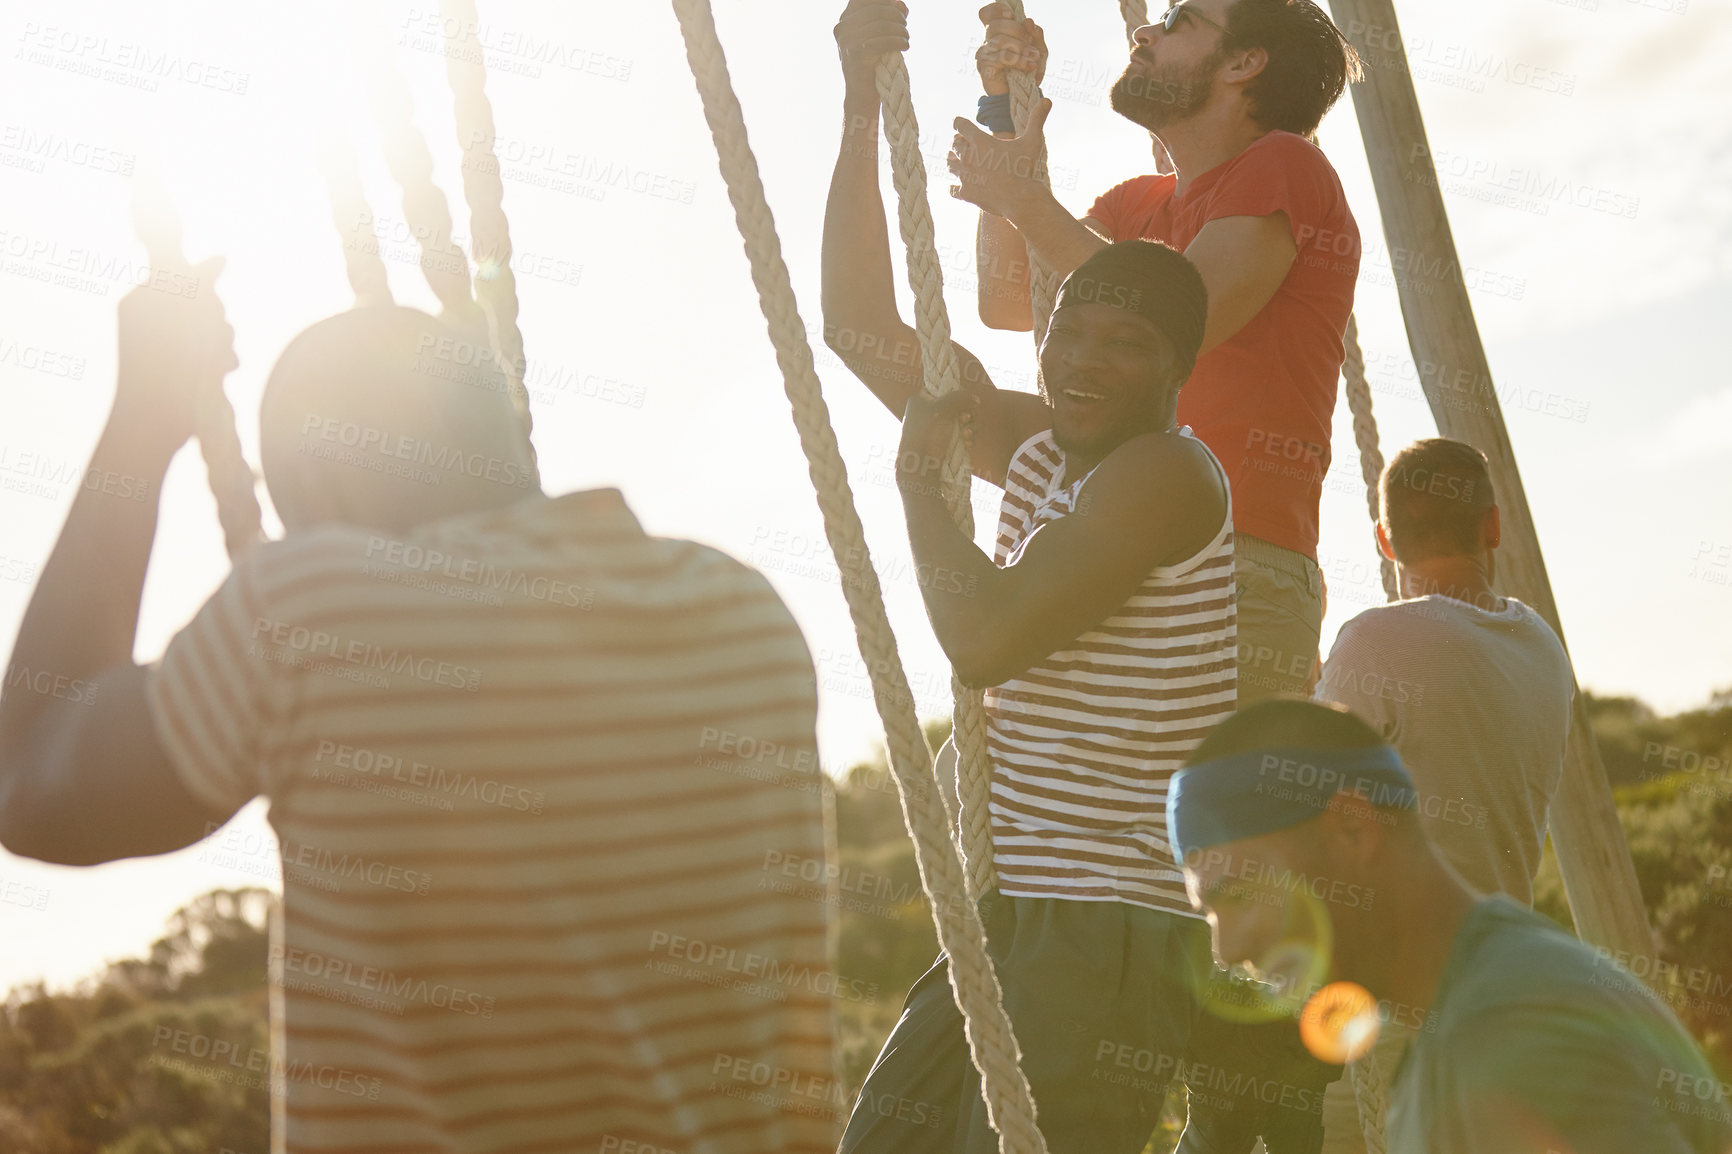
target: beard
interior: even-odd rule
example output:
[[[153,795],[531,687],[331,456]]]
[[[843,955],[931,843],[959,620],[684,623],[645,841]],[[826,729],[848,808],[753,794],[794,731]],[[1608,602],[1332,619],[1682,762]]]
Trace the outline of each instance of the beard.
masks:
[[[1206,102],[1212,89],[1213,76],[1225,58],[1225,51],[1218,49],[1201,62],[1189,68],[1150,68],[1133,61],[1111,88],[1109,100],[1113,110],[1146,130],[1158,133],[1163,127],[1183,120],[1197,113]]]

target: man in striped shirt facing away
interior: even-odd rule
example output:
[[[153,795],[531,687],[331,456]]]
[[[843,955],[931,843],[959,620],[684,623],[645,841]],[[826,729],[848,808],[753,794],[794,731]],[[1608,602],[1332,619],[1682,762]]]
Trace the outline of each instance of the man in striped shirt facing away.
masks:
[[[353,311],[317,324],[289,345],[267,385],[262,415],[265,470],[287,537],[252,548],[154,668],[131,663],[136,614],[154,529],[155,499],[136,504],[87,485],[78,497],[24,620],[12,662],[93,682],[94,705],[12,690],[0,702],[0,838],[15,852],[74,865],[170,851],[199,841],[255,796],[267,797],[282,852],[284,907],[269,950],[274,1052],[257,1074],[272,1086],[273,1150],[333,1154],[830,1151],[844,1102],[834,1077],[825,893],[781,885],[784,864],[825,869],[812,662],[791,616],[762,577],[709,547],[646,536],[616,490],[541,496],[525,428],[482,338],[406,308]],[[209,292],[191,307],[139,289],[121,306],[120,383],[93,475],[141,478],[154,487],[192,429],[193,398],[233,367],[232,334]]]
[[[1228,480],[1208,449],[1175,422],[1175,405],[1202,336],[1207,304],[1201,277],[1183,256],[1158,243],[1134,240],[1102,249],[1063,284],[1040,357],[1043,397],[997,390],[975,358],[959,347],[966,387],[937,403],[922,394],[916,336],[897,314],[876,162],[878,103],[872,78],[877,56],[906,44],[904,25],[880,19],[880,5],[854,4],[836,27],[846,81],[847,129],[830,192],[822,257],[826,337],[852,370],[903,421],[897,471],[928,617],[960,680],[987,690],[996,889],[982,903],[989,943],[1045,1135],[1055,1153],[1138,1154],[1158,1124],[1166,1087],[1181,1067],[1195,1009],[1191,983],[1207,959],[1207,928],[1192,915],[1164,831],[1165,784],[1187,753],[1236,702],[1232,538]],[[983,1154],[997,1149],[942,958],[918,981],[868,1078],[841,1147],[848,1154]],[[1006,489],[995,554],[991,559],[951,523],[937,468],[960,424],[975,474]],[[919,1127],[865,1106],[887,1097],[955,1104],[944,1127]]]

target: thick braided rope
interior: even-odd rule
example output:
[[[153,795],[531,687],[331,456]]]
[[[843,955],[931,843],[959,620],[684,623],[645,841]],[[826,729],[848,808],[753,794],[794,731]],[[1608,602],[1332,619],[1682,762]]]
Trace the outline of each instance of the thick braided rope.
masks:
[[[211,490],[215,499],[226,550],[231,560],[263,538],[261,509],[256,493],[256,476],[244,456],[237,429],[236,415],[220,383],[201,397],[197,412],[197,435]]]
[[[469,259],[457,249],[452,239],[453,223],[447,199],[433,179],[433,159],[425,138],[413,122],[413,100],[407,84],[385,47],[371,72],[374,110],[381,129],[383,149],[391,174],[403,191],[402,207],[407,225],[421,247],[419,263],[428,284],[440,301],[447,318],[459,324],[474,324],[482,319],[470,291]]]
[[[1355,317],[1350,315],[1343,337],[1345,356],[1342,372],[1357,447],[1359,451],[1362,476],[1366,486],[1368,509],[1373,523],[1379,518],[1379,484],[1384,464]],[[1400,597],[1393,562],[1380,554],[1380,575],[1387,599],[1393,601]]]
[[[942,267],[935,250],[935,230],[927,193],[927,180],[905,62],[899,53],[881,58],[875,75],[882,108],[884,131],[891,150],[892,180],[897,195],[899,226],[907,254],[908,279],[915,297],[916,329],[921,344],[926,390],[939,397],[960,387],[960,364],[951,342],[951,330],[943,295]],[[953,738],[958,752],[959,838],[968,873],[971,897],[976,899],[991,887],[990,768],[986,745],[984,710],[980,694],[953,679]],[[972,539],[971,472],[966,450],[958,436],[945,460],[943,475],[951,515],[960,529]]]
[[[352,145],[345,134],[331,133],[322,140],[318,157],[325,177],[334,221],[342,242],[346,274],[359,307],[390,303],[392,299],[385,266],[379,252],[377,235],[372,223],[373,217],[358,175]]]
[[[473,293],[487,319],[490,343],[508,378],[510,395],[527,434],[534,427],[523,380],[526,368],[514,276],[510,260],[512,251],[507,218],[503,206],[504,191],[494,146],[495,132],[492,106],[485,89],[486,69],[478,49],[475,55],[454,52],[446,55],[448,82],[453,92],[456,126],[464,157],[461,167],[465,198],[470,210],[471,254],[475,267]],[[440,0],[442,21],[463,28],[479,27],[473,0]]]
[[[1363,1135],[1366,1154],[1387,1154],[1384,1127],[1387,1110],[1387,1080],[1378,1049],[1374,1046],[1371,1051],[1349,1066],[1358,1114]]]
[[[1355,316],[1350,315],[1343,336],[1345,354],[1342,373],[1366,490],[1369,513],[1374,523],[1379,517],[1379,483],[1384,464]],[[1378,1051],[1374,1048],[1360,1060],[1350,1064],[1350,1073],[1367,1154],[1385,1154],[1384,1124],[1387,1110],[1387,1086]],[[1393,563],[1380,555],[1380,575],[1387,599],[1393,601],[1399,596]]]
[[[231,560],[263,538],[262,513],[256,492],[256,477],[244,454],[238,434],[236,415],[220,381],[196,398],[194,411],[196,435],[215,502],[227,552]],[[158,268],[186,268],[182,252],[179,220],[164,191],[141,181],[135,196],[133,212],[135,232],[146,247],[151,263]],[[200,289],[214,293],[214,285],[206,285]]]
[[[1043,1154],[1045,1147],[998,982],[989,957],[979,910],[967,897],[965,877],[950,836],[939,790],[933,788],[931,753],[918,722],[867,549],[771,215],[707,0],[672,0],[700,95],[804,450],[829,541],[843,575],[843,590],[885,727],[889,757],[940,943],[949,957],[949,975],[975,1065],[980,1069],[988,1115],[1005,1154]]]
[[[1119,8],[1126,28],[1127,41],[1134,41],[1134,34],[1137,29],[1148,24],[1147,0],[1120,0]]]
[[[1042,342],[1050,317],[1058,285],[1058,277],[1030,248],[1028,252],[1030,299],[1033,338],[1037,347]],[[1010,91],[1012,118],[1016,131],[1019,135],[1025,130],[1041,97],[1038,85],[1033,76],[1019,70],[1010,70],[1006,76]],[[1050,181],[1044,142],[1037,159],[1037,175],[1044,185]],[[1022,0],[1007,0],[1014,20],[1026,18]]]

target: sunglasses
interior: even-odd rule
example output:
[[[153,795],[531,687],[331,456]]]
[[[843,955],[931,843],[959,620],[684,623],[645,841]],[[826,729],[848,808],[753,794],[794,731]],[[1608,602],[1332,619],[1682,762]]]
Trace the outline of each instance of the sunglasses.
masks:
[[[1152,23],[1162,28],[1164,34],[1173,32],[1181,16],[1187,15],[1214,27],[1224,33],[1226,29],[1224,25],[1191,8],[1188,0],[1180,0],[1164,12],[1160,18]]]

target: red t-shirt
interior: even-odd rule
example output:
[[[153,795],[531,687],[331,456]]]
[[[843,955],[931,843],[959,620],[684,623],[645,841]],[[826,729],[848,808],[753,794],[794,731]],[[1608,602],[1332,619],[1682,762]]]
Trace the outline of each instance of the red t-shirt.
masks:
[[[1155,238],[1183,251],[1209,220],[1286,213],[1298,251],[1290,271],[1268,304],[1232,337],[1201,357],[1179,397],[1178,418],[1209,446],[1227,470],[1231,482],[1235,530],[1316,558],[1321,484],[1329,463],[1332,419],[1344,354],[1342,337],[1352,308],[1360,257],[1360,237],[1336,172],[1321,151],[1296,134],[1272,130],[1228,161],[1195,178],[1182,196],[1174,196],[1175,176],[1140,176],[1113,187],[1087,213],[1116,240]]]

